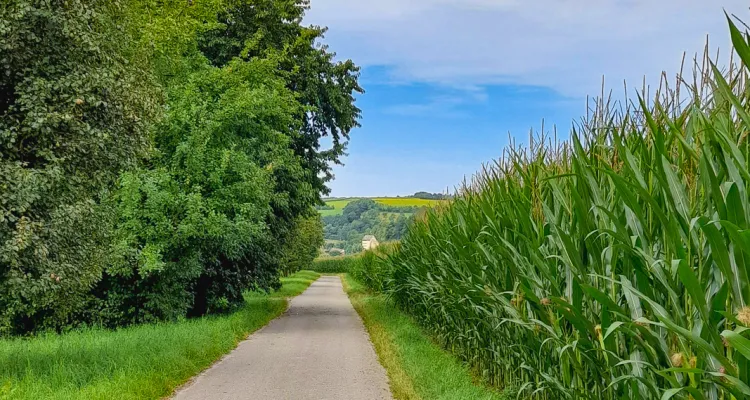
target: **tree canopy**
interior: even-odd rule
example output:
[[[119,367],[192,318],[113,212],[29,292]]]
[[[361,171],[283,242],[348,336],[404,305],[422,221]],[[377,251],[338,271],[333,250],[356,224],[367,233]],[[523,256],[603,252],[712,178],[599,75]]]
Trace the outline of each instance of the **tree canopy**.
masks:
[[[319,43],[327,29],[316,26],[303,26],[301,22],[305,11],[309,6],[309,0],[229,0],[218,18],[220,24],[202,34],[199,40],[201,50],[214,66],[224,66],[236,57],[247,59],[258,57],[278,59],[277,74],[283,77],[289,89],[296,93],[302,107],[296,115],[301,124],[297,129],[293,138],[292,146],[297,156],[302,159],[305,169],[311,172],[307,177],[308,181],[318,193],[327,194],[331,192],[325,184],[332,179],[331,164],[340,162],[340,157],[344,154],[351,130],[357,127],[361,111],[355,104],[355,95],[364,91],[358,84],[359,68],[350,60],[335,62],[335,53],[330,52],[328,47]],[[331,149],[321,150],[320,139],[329,135],[333,145]]]
[[[82,306],[86,293],[108,262],[112,213],[102,201],[121,170],[133,167],[149,148],[148,129],[156,114],[158,101],[148,74],[126,59],[127,50],[122,46],[131,38],[114,23],[122,15],[119,11],[120,2],[72,0],[43,2],[15,0],[4,3],[0,9],[0,176],[0,332],[22,330],[38,325],[45,326],[64,321]]]
[[[268,290],[279,286],[278,276],[307,266],[322,244],[322,226],[314,208],[327,191],[331,164],[338,162],[360,115],[354,96],[362,91],[357,82],[359,69],[350,61],[340,61],[320,42],[326,29],[301,25],[307,2],[258,0],[165,1],[157,0],[11,0],[0,6],[0,207],[0,335],[89,323],[113,326],[224,311],[242,302],[244,290]],[[330,135],[334,146],[324,150],[320,140]]]

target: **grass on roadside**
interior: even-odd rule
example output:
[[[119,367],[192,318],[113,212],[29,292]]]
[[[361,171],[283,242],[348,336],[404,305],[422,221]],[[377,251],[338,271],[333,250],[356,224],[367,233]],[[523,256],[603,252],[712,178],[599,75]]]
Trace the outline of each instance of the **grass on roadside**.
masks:
[[[386,300],[384,295],[370,293],[358,282],[349,275],[345,273],[342,277],[345,289],[368,331],[381,363],[387,371],[392,392],[396,400],[506,400],[513,397],[476,384],[470,370],[456,358],[431,341],[411,319]]]
[[[167,396],[176,388],[209,366],[233,348],[250,333],[260,328],[285,311],[288,297],[295,296],[305,290],[319,275],[313,272],[303,271],[282,279],[283,288],[271,294],[247,293],[245,307],[232,314],[177,322],[142,325],[112,331],[101,329],[89,329],[60,335],[50,334],[29,338],[20,338],[0,341],[0,399],[153,399]]]

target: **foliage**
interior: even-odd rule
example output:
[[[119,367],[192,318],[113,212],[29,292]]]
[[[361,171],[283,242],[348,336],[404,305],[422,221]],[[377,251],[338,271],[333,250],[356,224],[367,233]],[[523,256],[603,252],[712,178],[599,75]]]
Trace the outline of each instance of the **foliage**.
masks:
[[[356,254],[351,256],[327,257],[319,258],[315,260],[311,269],[316,272],[320,273],[329,274],[347,273],[351,270],[358,257]]]
[[[426,206],[406,205],[389,205],[378,202],[376,203],[376,207],[380,212],[385,213],[415,214],[423,210]]]
[[[84,305],[85,294],[98,279],[107,260],[111,234],[112,213],[103,198],[120,171],[133,165],[148,148],[147,129],[156,112],[155,91],[148,72],[128,61],[130,36],[114,22],[127,19],[122,12],[123,2],[96,0],[44,1],[10,0],[0,5],[0,168],[0,335],[63,325]]]
[[[411,227],[398,252],[387,259],[394,271],[390,292],[399,305],[496,385],[521,387],[521,397],[545,399],[750,399],[750,279],[748,167],[750,122],[747,85],[750,45],[732,23],[732,39],[742,63],[723,74],[707,61],[708,70],[699,70],[692,84],[680,80],[675,87],[659,92],[651,105],[643,98],[622,112],[603,99],[597,102],[596,112],[574,130],[570,143],[551,147],[544,138],[525,151],[510,148],[503,159],[476,177],[448,206],[430,212]]]
[[[393,264],[388,261],[388,257],[392,254],[398,252],[400,246],[398,242],[384,243],[372,250],[368,250],[362,253],[350,267],[349,272],[351,276],[371,290],[378,292],[383,292],[392,287],[395,268]]]
[[[398,250],[399,246],[398,242],[391,242],[382,244],[375,249],[365,251],[355,255],[344,256],[340,257],[325,257],[316,259],[312,267],[314,271],[321,273],[348,273],[369,289],[377,291],[385,291],[389,286],[393,278],[393,266],[386,259],[388,255],[392,254]]]
[[[342,214],[345,219],[350,223],[361,218],[364,213],[368,211],[377,209],[377,205],[373,200],[369,199],[360,199],[351,202],[346,205],[343,210]]]
[[[417,192],[411,197],[420,199],[441,200],[445,200],[450,198],[450,196],[445,194],[437,193],[432,193],[421,191],[422,192]]]
[[[199,39],[200,48],[214,66],[224,66],[235,57],[250,59],[254,57],[275,59],[279,62],[277,72],[286,82],[289,89],[295,92],[302,107],[296,114],[297,119],[302,122],[292,140],[291,146],[302,162],[303,168],[308,171],[306,183],[317,193],[327,194],[330,190],[324,185],[332,179],[331,164],[338,163],[346,148],[351,130],[359,125],[360,109],[356,108],[354,94],[364,92],[358,83],[359,69],[351,60],[340,62],[334,61],[335,53],[329,52],[327,46],[318,44],[327,29],[316,26],[305,26],[301,24],[305,11],[309,6],[309,0],[226,0],[226,4],[218,16],[219,26],[204,33]],[[328,135],[334,147],[327,150],[320,150],[320,140]]]
[[[361,242],[364,235],[371,234],[380,240],[386,241],[399,240],[404,234],[409,223],[413,219],[411,214],[421,210],[410,207],[399,207],[380,204],[371,199],[356,199],[348,202],[344,208],[341,215],[332,215],[323,217],[325,237],[328,240],[339,240],[344,242],[343,248],[349,254],[357,253],[362,251]]]
[[[84,329],[59,335],[46,334],[33,337],[0,340],[0,397],[20,400],[55,399],[65,400],[122,399],[152,399],[168,397],[176,388],[213,363],[222,355],[230,351],[250,334],[284,312],[287,307],[287,298],[301,293],[320,275],[304,271],[282,279],[282,289],[272,293],[247,293],[242,308],[233,314],[175,322],[142,325],[112,331],[96,328]]]
[[[319,221],[308,219],[325,191],[331,164],[337,162],[360,115],[353,98],[360,91],[357,67],[349,60],[340,62],[319,42],[325,29],[300,25],[307,3],[298,1],[182,0],[84,0],[36,2],[13,0],[0,6],[1,60],[0,94],[0,188],[0,335],[90,323],[115,326],[226,311],[243,303],[243,291],[278,288],[280,273],[290,273],[310,263],[321,244]],[[322,150],[320,139],[329,134],[334,142],[332,150]]]
[[[323,226],[320,217],[316,212],[314,216],[299,218],[295,224],[294,231],[289,237],[287,243],[284,244],[284,255],[282,261],[282,273],[286,275],[305,269],[311,269],[313,266],[313,261],[318,255],[320,247],[324,245]]]
[[[277,188],[277,176],[302,175],[302,170],[289,146],[288,127],[295,125],[294,115],[297,105],[293,96],[273,73],[277,65],[271,60],[254,59],[249,61],[236,61],[223,68],[207,66],[196,71],[184,85],[176,86],[169,93],[169,111],[157,129],[156,142],[159,157],[153,160],[157,168],[124,175],[119,193],[118,255],[122,255],[120,262],[113,265],[99,286],[104,305],[103,315],[115,317],[114,324],[131,323],[221,311],[242,302],[242,291],[251,287],[266,289],[277,286],[282,254],[276,242],[278,237],[267,224],[274,218],[273,205],[288,195]],[[314,197],[309,193],[310,207]]]

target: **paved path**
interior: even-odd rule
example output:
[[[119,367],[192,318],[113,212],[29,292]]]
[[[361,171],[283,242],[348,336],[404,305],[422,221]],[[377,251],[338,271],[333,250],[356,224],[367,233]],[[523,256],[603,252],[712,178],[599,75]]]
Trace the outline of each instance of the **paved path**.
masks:
[[[325,276],[316,281],[302,294],[293,299],[287,312],[251,336],[226,357],[199,376],[188,386],[177,393],[174,400],[231,400],[247,399],[270,400],[372,400],[391,399],[386,374],[379,362],[362,323],[343,290],[340,278],[336,276]]]

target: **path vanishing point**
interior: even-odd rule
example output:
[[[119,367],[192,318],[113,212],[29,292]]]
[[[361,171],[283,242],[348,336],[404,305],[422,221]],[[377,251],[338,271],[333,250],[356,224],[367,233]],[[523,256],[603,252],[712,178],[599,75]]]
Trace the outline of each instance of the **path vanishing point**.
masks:
[[[372,400],[391,399],[386,373],[379,362],[362,323],[343,290],[339,276],[324,276],[312,284],[305,292],[291,300],[289,308],[286,313],[252,335],[229,354],[176,393],[174,400],[243,400],[247,399],[270,400],[308,399],[313,400]]]

